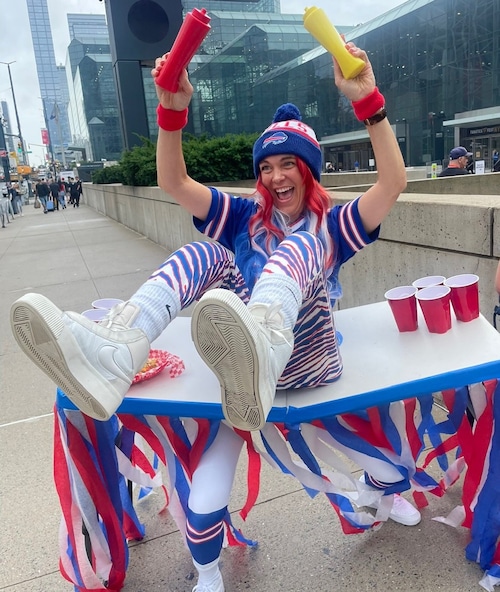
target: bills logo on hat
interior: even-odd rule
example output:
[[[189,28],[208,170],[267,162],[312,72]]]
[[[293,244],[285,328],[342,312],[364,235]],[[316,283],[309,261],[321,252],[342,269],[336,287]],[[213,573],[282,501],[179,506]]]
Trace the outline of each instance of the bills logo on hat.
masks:
[[[275,133],[268,137],[264,139],[262,144],[262,148],[266,148],[266,146],[271,145],[278,145],[284,143],[288,138],[288,136],[283,132],[275,132]]]

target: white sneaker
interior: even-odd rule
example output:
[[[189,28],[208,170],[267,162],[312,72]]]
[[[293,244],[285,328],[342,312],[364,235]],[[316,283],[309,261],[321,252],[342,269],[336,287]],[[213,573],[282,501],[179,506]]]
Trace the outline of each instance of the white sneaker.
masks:
[[[108,420],[121,403],[135,375],[143,366],[148,356],[150,348],[149,341],[141,329],[128,327],[139,311],[138,307],[128,302],[121,304],[113,309],[105,320],[98,324],[76,313],[62,311],[43,295],[30,293],[20,298],[11,306],[11,327],[19,346],[30,359],[56,383],[68,397],[82,412],[98,420]]]
[[[192,337],[199,354],[216,375],[220,383],[223,412],[226,419],[233,427],[249,431],[262,429],[274,401],[277,383],[286,366],[293,350],[293,331],[283,327],[283,319],[279,311],[279,306],[255,305],[248,307],[232,291],[221,289],[213,289],[205,294],[194,309],[192,323]]]
[[[420,523],[421,519],[421,514],[412,504],[399,494],[394,494],[384,497],[392,497],[393,501],[391,510],[389,514],[389,518],[396,522],[406,526],[414,526]],[[373,503],[366,506],[373,509],[378,509],[380,503]],[[366,483],[364,473],[359,479],[361,482]]]
[[[197,584],[192,590],[192,592],[224,592],[224,586],[221,573],[222,572],[218,571],[217,577],[209,583],[201,584]]]

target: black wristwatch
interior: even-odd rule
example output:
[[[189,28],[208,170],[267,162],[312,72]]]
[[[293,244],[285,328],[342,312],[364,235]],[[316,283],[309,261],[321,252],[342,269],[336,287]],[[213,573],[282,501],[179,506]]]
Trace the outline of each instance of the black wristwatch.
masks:
[[[385,107],[384,106],[381,110],[371,117],[364,120],[363,119],[363,123],[367,126],[371,126],[376,124],[380,122],[386,118],[387,116],[387,111]]]

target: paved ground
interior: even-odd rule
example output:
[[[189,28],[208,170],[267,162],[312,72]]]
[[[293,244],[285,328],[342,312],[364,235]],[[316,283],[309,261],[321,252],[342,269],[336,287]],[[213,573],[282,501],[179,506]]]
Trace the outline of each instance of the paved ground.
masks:
[[[55,301],[61,308],[83,311],[98,297],[128,297],[167,255],[162,248],[84,206],[47,214],[26,205],[25,214],[0,231],[0,590],[11,592],[69,592],[73,588],[59,575],[57,541],[60,512],[52,480],[52,407],[56,387],[21,354],[11,334],[7,318],[11,302],[28,291],[39,291]],[[245,534],[259,541],[258,549],[225,549],[222,566],[227,592],[313,591],[318,592],[374,591],[463,592],[479,591],[480,568],[464,559],[467,531],[451,529],[430,519],[434,516],[447,514],[461,500],[458,487],[440,500],[432,500],[419,527],[407,528],[390,522],[377,532],[350,536],[342,535],[337,517],[323,497],[311,500],[296,482],[264,467],[261,495],[244,528]],[[168,513],[157,514],[163,500],[154,494],[139,504],[139,512],[146,525],[146,538],[131,548],[129,570],[124,592],[189,592],[195,583],[190,558]],[[231,509],[235,514],[242,504],[244,473],[243,465],[236,484]]]

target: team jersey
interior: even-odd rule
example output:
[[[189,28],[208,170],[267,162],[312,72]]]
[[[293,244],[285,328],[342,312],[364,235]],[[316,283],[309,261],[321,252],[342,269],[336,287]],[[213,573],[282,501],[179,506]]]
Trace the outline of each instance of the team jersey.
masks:
[[[234,253],[236,262],[250,291],[260,275],[268,257],[271,253],[267,251],[267,256],[251,247],[249,232],[249,220],[256,213],[257,205],[253,199],[236,197],[211,187],[212,200],[209,212],[205,221],[194,218],[194,224],[198,230],[221,244]],[[332,305],[343,293],[337,276],[342,265],[361,249],[378,238],[379,228],[368,235],[364,229],[358,210],[358,198],[346,204],[334,206],[328,213],[328,232],[333,243],[334,255],[334,264],[328,276],[329,289]],[[294,232],[305,230],[306,220],[293,225],[289,231]],[[264,252],[267,248],[262,240],[261,248]]]
[[[313,293],[302,303],[294,329],[294,348],[289,361],[277,384],[278,389],[310,388],[327,384],[337,380],[343,369],[333,318],[331,314],[332,305],[341,293],[338,277],[340,266],[366,245],[377,239],[379,232],[378,228],[369,235],[365,232],[358,210],[359,198],[346,204],[333,207],[328,213],[328,236],[323,239],[332,241],[335,262],[329,271],[326,286],[322,283],[312,287]],[[194,218],[195,227],[234,253],[236,264],[248,288],[252,290],[267,260],[279,243],[277,238],[267,248],[263,234],[256,238],[257,248],[251,244],[249,233],[250,219],[256,213],[257,205],[253,199],[235,197],[211,187],[212,195],[211,207],[205,221]],[[286,229],[286,236],[307,228],[307,219],[299,220]]]

